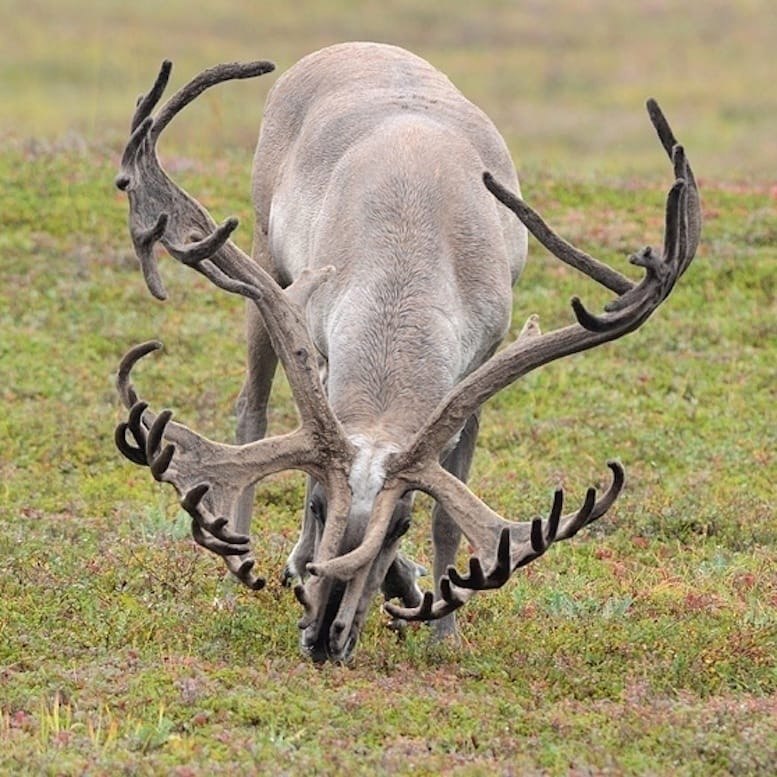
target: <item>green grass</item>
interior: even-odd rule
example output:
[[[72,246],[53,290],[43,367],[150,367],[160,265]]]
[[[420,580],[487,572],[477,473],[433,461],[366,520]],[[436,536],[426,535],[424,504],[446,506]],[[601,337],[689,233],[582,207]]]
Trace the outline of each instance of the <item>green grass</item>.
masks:
[[[562,3],[552,21],[541,4],[331,3],[269,6],[232,0],[197,16],[184,4],[41,4],[10,1],[0,36],[0,406],[0,774],[381,773],[450,774],[770,774],[777,757],[777,523],[774,509],[777,220],[769,42],[777,24],[769,3],[746,2],[675,9],[673,4]],[[352,667],[313,667],[297,650],[299,606],[276,578],[296,535],[304,483],[295,475],[273,477],[258,493],[253,541],[269,587],[256,595],[224,580],[220,561],[195,547],[173,493],[115,452],[111,430],[122,416],[111,382],[119,359],[130,344],[158,336],[167,348],[137,372],[142,392],[209,437],[232,438],[232,403],[243,378],[242,305],[165,257],[161,264],[171,299],[160,305],[145,292],[127,236],[125,198],[111,186],[130,108],[164,56],[175,58],[177,82],[217,60],[275,58],[283,68],[315,46],[345,38],[378,38],[399,42],[431,58],[495,118],[511,145],[527,197],[567,237],[626,272],[628,252],[661,238],[663,198],[671,173],[639,104],[648,93],[660,98],[703,183],[705,227],[699,256],[670,299],[642,330],[618,342],[533,373],[487,405],[471,483],[493,508],[519,520],[548,511],[553,487],[562,483],[572,501],[606,479],[605,459],[617,456],[628,469],[627,491],[600,525],[553,550],[499,592],[478,596],[461,614],[462,645],[434,645],[422,626],[397,639],[374,608]],[[265,83],[226,85],[182,115],[161,152],[176,178],[218,217],[241,216],[238,241],[247,249],[251,227],[248,172],[261,100],[273,77]],[[514,330],[534,311],[546,330],[569,321],[572,294],[599,305],[604,295],[532,244],[530,264],[516,292]],[[421,500],[405,547],[421,562],[430,562],[426,498]],[[275,390],[271,424],[276,432],[295,423],[289,392],[282,379]]]

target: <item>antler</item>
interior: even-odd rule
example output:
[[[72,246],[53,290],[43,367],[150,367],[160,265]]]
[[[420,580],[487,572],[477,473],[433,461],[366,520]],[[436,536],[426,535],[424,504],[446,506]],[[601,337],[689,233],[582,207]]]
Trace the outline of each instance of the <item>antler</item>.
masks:
[[[156,143],[161,133],[174,116],[206,89],[225,80],[251,78],[274,70],[273,63],[262,61],[243,64],[236,63],[219,65],[202,72],[174,94],[160,110],[155,118],[151,115],[166,87],[172,68],[172,62],[165,60],[162,65],[154,84],[147,94],[140,96],[131,124],[131,135],[122,157],[120,172],[116,179],[117,188],[128,192],[131,206],[130,219],[130,232],[145,280],[151,293],[160,300],[167,297],[153,254],[153,244],[159,240],[165,244],[186,244],[192,231],[202,236],[212,233],[215,225],[208,215],[197,203],[171,181],[160,165],[156,150]],[[160,203],[165,210],[159,212]]]
[[[501,187],[490,175],[486,174],[483,180],[494,196],[515,213],[534,236],[548,251],[566,263],[582,272],[614,292],[624,296],[636,286],[635,282],[569,243],[553,231],[538,213],[522,200]],[[655,100],[651,98],[646,103],[650,119],[669,158],[673,163],[675,178],[685,182],[688,192],[688,197],[685,206],[687,224],[688,244],[685,252],[687,259],[680,269],[678,277],[684,272],[694,255],[700,238],[701,220],[698,191],[692,170],[663,113]]]
[[[223,445],[206,440],[186,427],[170,421],[169,410],[155,416],[139,401],[128,377],[137,360],[160,345],[148,343],[134,348],[126,355],[119,370],[118,390],[131,416],[116,431],[118,449],[133,462],[149,466],[155,478],[172,483],[181,495],[183,507],[192,515],[194,537],[199,543],[224,556],[230,569],[252,588],[262,585],[250,572],[254,562],[247,553],[247,538],[228,531],[226,516],[232,515],[238,493],[249,484],[282,469],[303,469],[322,483],[333,509],[318,550],[324,559],[336,555],[345,526],[350,495],[346,476],[354,451],[328,403],[318,375],[316,351],[307,330],[300,305],[316,286],[332,276],[331,266],[306,274],[286,292],[229,239],[239,222],[231,217],[218,226],[202,205],[173,182],[161,166],[155,146],[160,135],[176,114],[210,86],[229,79],[254,77],[273,70],[270,62],[218,65],[198,75],[176,93],[152,116],[169,78],[172,63],[164,61],[152,89],[138,100],[116,185],[128,193],[130,208],[130,233],[150,292],[160,300],[166,297],[152,249],[159,241],[173,257],[203,274],[218,287],[251,300],[260,310],[274,349],[285,370],[303,425],[294,433],[241,446]],[[313,583],[307,597],[315,603],[322,583]]]
[[[245,487],[275,472],[296,468],[320,475],[322,470],[320,457],[315,455],[314,439],[305,427],[288,435],[270,438],[240,446],[212,442],[172,420],[172,412],[166,409],[155,415],[148,409],[148,403],[140,399],[131,382],[131,370],[140,359],[161,347],[161,343],[151,341],[134,347],[123,358],[118,371],[117,390],[129,412],[128,420],[117,425],[114,439],[118,448],[131,462],[148,467],[156,480],[173,484],[181,498],[181,505],[192,516],[192,534],[197,543],[224,557],[231,571],[250,588],[260,589],[265,581],[253,575],[254,560],[250,553],[249,537],[230,531],[227,516],[232,514],[238,497]]]

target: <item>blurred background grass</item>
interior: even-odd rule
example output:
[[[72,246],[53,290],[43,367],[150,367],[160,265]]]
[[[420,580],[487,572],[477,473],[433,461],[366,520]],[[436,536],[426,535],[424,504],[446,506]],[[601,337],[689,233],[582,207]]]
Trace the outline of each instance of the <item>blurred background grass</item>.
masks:
[[[0,137],[4,141],[69,146],[118,145],[125,133],[132,97],[149,86],[163,57],[175,62],[174,86],[216,61],[272,59],[281,72],[306,53],[333,42],[350,39],[382,40],[410,48],[440,68],[493,118],[510,145],[518,170],[587,177],[594,175],[665,175],[641,104],[647,96],[656,96],[679,129],[702,178],[772,183],[777,165],[777,97],[774,87],[776,70],[777,6],[772,0],[712,0],[705,2],[590,0],[487,0],[483,2],[398,0],[265,2],[226,0],[205,5],[186,0],[121,2],[109,0],[2,0],[0,39]],[[275,77],[267,76],[246,87],[215,89],[190,110],[197,118],[179,122],[167,142],[216,156],[226,147],[251,148],[255,141],[264,97]]]

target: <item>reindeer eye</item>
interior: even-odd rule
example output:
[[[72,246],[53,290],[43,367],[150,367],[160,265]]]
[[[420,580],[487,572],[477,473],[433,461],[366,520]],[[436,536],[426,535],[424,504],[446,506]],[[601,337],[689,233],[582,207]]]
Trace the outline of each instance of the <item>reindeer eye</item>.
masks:
[[[323,524],[325,521],[326,515],[323,504],[320,500],[316,499],[312,499],[309,503],[308,507],[310,512],[319,523]]]

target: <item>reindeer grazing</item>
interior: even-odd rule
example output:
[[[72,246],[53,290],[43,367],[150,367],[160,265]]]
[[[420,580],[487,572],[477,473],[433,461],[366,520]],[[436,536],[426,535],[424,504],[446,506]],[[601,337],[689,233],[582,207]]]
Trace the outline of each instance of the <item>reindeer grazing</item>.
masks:
[[[238,445],[215,443],[172,421],[169,410],[154,414],[131,387],[130,372],[137,360],[160,345],[154,342],[132,348],[120,364],[117,389],[130,414],[115,435],[120,452],[175,487],[192,519],[193,539],[223,557],[231,573],[252,589],[262,588],[248,544],[254,484],[271,473],[296,468],[310,475],[301,533],[283,572],[302,606],[301,645],[316,660],[349,658],[374,595],[382,585],[389,614],[396,619],[434,621],[440,637],[455,632],[454,612],[477,591],[501,587],[515,570],[542,555],[553,542],[570,537],[610,509],[625,479],[621,465],[611,462],[612,484],[599,500],[590,488],[581,509],[563,515],[563,493],[558,489],[548,518],[516,524],[497,515],[465,486],[476,441],[480,406],[495,393],[542,364],[623,336],[641,326],[668,295],[693,258],[700,234],[700,208],[694,176],[657,103],[648,101],[649,116],[674,167],[675,180],[667,197],[664,253],[645,248],[630,258],[646,272],[638,284],[562,240],[518,196],[518,181],[505,143],[489,119],[427,62],[394,46],[351,42],[308,55],[278,80],[268,97],[253,169],[253,199],[257,214],[252,259],[230,241],[236,218],[217,226],[205,209],[171,181],[158,162],[155,143],[170,120],[202,91],[218,82],[270,72],[271,63],[220,65],[198,75],[152,116],[172,68],[166,61],[153,87],[138,103],[116,184],[129,195],[131,236],[150,292],[166,297],[152,251],[155,242],[220,288],[248,298],[248,373],[238,401]],[[619,295],[597,316],[573,298],[574,324],[543,334],[532,316],[516,340],[496,354],[510,322],[513,285],[526,262],[527,228],[556,256]],[[434,592],[420,593],[415,564],[399,554],[400,539],[410,525],[411,496],[417,490],[433,496]],[[266,438],[268,397],[278,359],[285,371],[302,421],[293,433]],[[465,576],[453,567],[462,532],[475,549]]]

